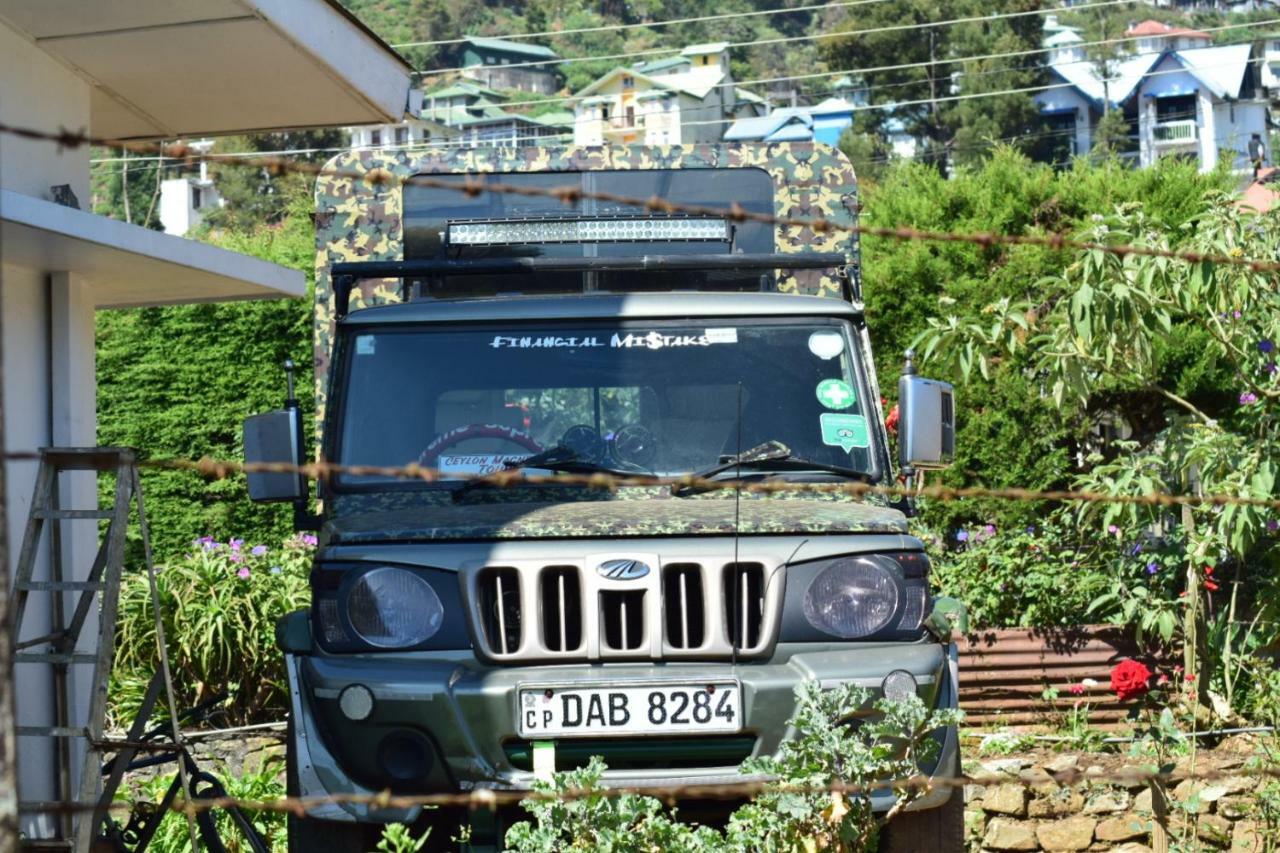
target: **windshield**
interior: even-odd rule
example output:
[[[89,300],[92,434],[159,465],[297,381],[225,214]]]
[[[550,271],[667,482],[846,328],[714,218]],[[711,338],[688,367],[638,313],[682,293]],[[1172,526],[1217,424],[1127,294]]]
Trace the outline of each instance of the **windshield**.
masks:
[[[869,420],[877,415],[844,324],[835,320],[775,321],[735,319],[699,323],[650,321],[471,328],[415,328],[348,332],[336,459],[345,464],[399,466],[414,462],[458,474],[488,473],[555,447],[568,448],[565,457],[611,469],[667,476],[707,469],[767,440],[785,443],[794,457],[877,475],[876,433]]]

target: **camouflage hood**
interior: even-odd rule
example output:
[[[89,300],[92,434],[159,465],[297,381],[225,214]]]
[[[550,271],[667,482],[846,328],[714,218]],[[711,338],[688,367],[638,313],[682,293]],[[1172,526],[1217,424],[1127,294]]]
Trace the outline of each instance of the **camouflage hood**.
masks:
[[[688,498],[672,498],[668,490],[625,489],[613,494],[583,491],[548,494],[549,489],[523,489],[469,496],[456,504],[446,491],[402,492],[340,496],[334,501],[324,529],[330,542],[347,543],[404,540],[474,540],[729,535],[735,532],[735,503],[731,493],[720,492]],[[906,517],[896,510],[866,502],[812,495],[742,496],[739,532],[744,535],[907,533]]]

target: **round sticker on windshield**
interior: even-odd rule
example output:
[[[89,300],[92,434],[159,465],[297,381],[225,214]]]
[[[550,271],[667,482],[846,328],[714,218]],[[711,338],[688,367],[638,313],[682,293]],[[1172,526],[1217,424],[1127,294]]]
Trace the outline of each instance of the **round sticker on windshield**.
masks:
[[[850,384],[840,379],[825,379],[816,386],[816,397],[826,408],[840,410],[849,408],[856,400],[856,396],[854,390]]]
[[[814,355],[824,360],[829,360],[844,352],[844,341],[840,333],[827,331],[818,331],[811,334],[808,340],[808,347]]]

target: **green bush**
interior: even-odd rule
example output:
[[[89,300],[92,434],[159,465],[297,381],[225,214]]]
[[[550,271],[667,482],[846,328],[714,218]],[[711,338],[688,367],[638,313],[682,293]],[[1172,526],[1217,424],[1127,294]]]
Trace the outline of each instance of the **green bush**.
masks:
[[[866,225],[948,231],[1080,235],[1094,224],[1091,217],[1131,202],[1141,202],[1152,226],[1183,240],[1191,234],[1188,224],[1201,210],[1208,192],[1232,186],[1232,177],[1221,173],[1200,174],[1194,165],[1163,159],[1149,169],[1133,170],[1114,160],[1094,165],[1083,159],[1062,171],[1031,162],[1011,149],[997,149],[986,163],[944,179],[933,167],[907,162],[893,164],[882,180],[865,188],[862,219]],[[903,353],[935,319],[954,315],[961,322],[994,323],[989,306],[1001,299],[1038,301],[1046,292],[1041,282],[1075,260],[1073,254],[1036,246],[999,246],[867,236],[862,239],[863,279],[868,321],[884,391],[892,397]],[[939,479],[951,486],[1058,488],[1067,486],[1075,473],[1073,461],[1092,423],[1081,417],[1064,415],[1045,392],[1043,380],[1020,351],[989,365],[989,375],[974,374],[957,384],[957,463]],[[992,522],[1001,530],[1021,528],[1043,521],[1043,509],[1029,503],[983,500],[932,503],[923,518],[932,529],[951,532]],[[1180,331],[1168,340],[1164,366],[1185,395],[1219,395],[1224,372],[1192,333]],[[1139,425],[1151,419],[1147,409],[1125,412]]]
[[[221,692],[229,693],[221,723],[240,724],[280,720],[287,712],[287,691],[282,657],[275,644],[274,625],[281,615],[307,606],[309,599],[308,579],[315,542],[314,536],[303,535],[288,538],[275,549],[234,538],[224,544],[206,536],[194,541],[188,553],[157,568],[156,577],[172,675],[180,710],[197,704]],[[116,726],[126,726],[134,718],[148,681],[157,668],[154,614],[146,574],[128,573],[121,587],[116,659],[112,677],[110,718]]]
[[[286,395],[282,363],[289,356],[301,366],[298,387],[302,412],[312,411],[311,357],[311,299],[302,298],[103,311],[97,313],[98,432],[100,444],[137,447],[150,457],[243,459],[241,424],[245,416],[279,407]],[[250,504],[243,477],[210,482],[191,472],[145,469],[141,475],[156,558],[162,562],[183,553],[193,531],[208,531],[218,536],[243,535],[255,541],[276,541],[292,530],[288,506]],[[209,242],[306,272],[309,281],[313,278],[314,240],[308,197],[292,200],[288,219],[276,226],[262,226],[247,234],[227,232],[205,236]],[[138,563],[137,539],[131,541],[130,562]]]
[[[533,820],[512,825],[505,838],[507,848],[522,853],[548,853],[565,850],[672,850],[693,851],[788,850],[841,850],[854,852],[875,850],[879,832],[886,818],[873,814],[868,793],[879,781],[910,778],[936,757],[939,742],[931,736],[938,728],[958,724],[962,713],[953,710],[931,711],[915,696],[899,703],[880,698],[860,726],[849,725],[849,719],[869,704],[869,691],[849,683],[828,691],[812,680],[796,687],[796,713],[790,723],[796,734],[775,755],[750,759],[742,764],[742,772],[772,778],[759,795],[735,811],[723,831],[680,822],[655,798],[635,794],[609,795],[600,784],[605,765],[597,756],[585,769],[555,774],[552,780],[534,782],[534,791],[549,797],[575,791],[574,799],[540,799],[523,801]],[[920,787],[905,786],[897,791],[898,803],[888,814],[893,815],[923,791]],[[848,785],[849,791],[831,791],[837,785]]]
[[[232,775],[226,766],[211,768],[224,786],[229,796],[248,801],[269,801],[285,796],[284,773],[284,758],[277,753],[265,758],[257,768],[241,775]],[[163,818],[148,848],[155,853],[188,853],[190,846],[188,823],[185,814],[172,811]],[[245,811],[245,815],[261,835],[266,839],[271,850],[282,853],[288,850],[285,811],[266,810],[257,812]],[[159,804],[173,780],[174,775],[159,775],[138,784],[127,784],[117,794],[117,802]],[[219,836],[229,853],[247,853],[252,849],[224,811],[214,811]],[[123,824],[123,814],[116,818]]]

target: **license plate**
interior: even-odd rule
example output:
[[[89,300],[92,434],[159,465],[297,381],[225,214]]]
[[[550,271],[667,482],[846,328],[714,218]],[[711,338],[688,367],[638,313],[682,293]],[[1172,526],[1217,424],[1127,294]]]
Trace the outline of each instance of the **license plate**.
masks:
[[[715,681],[696,684],[655,683],[610,685],[606,687],[546,686],[526,686],[519,690],[519,734],[529,739],[648,734],[729,733],[741,731],[741,688],[736,681]]]

